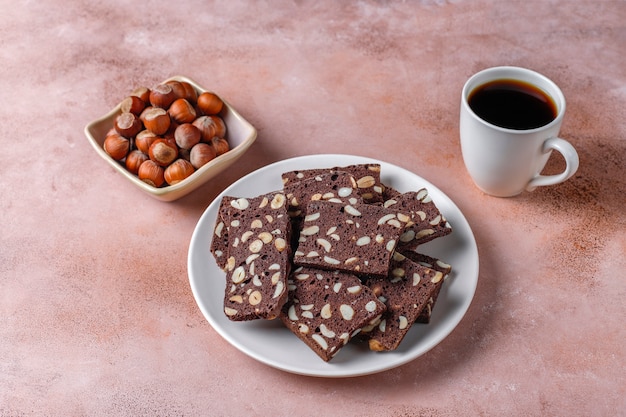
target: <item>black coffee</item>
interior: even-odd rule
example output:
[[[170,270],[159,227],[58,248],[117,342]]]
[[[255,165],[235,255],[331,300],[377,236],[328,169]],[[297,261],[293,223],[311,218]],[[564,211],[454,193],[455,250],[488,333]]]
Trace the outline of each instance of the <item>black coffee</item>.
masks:
[[[490,123],[501,127],[518,130],[526,130],[543,126],[554,120],[557,114],[556,105],[547,94],[537,87],[522,81],[507,79],[493,81],[479,86],[470,93],[468,100],[469,106],[480,118]]]

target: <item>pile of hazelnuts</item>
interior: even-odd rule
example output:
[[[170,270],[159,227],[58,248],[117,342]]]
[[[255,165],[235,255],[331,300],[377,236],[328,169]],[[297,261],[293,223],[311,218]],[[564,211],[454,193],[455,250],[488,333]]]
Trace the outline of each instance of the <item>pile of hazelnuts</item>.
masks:
[[[225,138],[226,126],[219,114],[223,107],[223,102],[216,94],[209,92],[198,93],[189,82],[172,80],[157,85],[151,89],[144,87],[137,88],[121,102],[121,112],[115,119],[113,128],[108,132],[103,144],[104,151],[112,158],[124,164],[126,169],[148,184],[157,188],[178,183],[191,175],[202,166],[230,149],[228,142]]]

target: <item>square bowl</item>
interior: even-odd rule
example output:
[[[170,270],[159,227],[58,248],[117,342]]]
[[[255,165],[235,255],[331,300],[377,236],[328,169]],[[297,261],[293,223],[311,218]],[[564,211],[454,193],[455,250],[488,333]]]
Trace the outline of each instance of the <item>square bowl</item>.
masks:
[[[107,162],[124,177],[142,191],[161,201],[173,201],[188,194],[219,174],[240,158],[257,138],[257,130],[236,111],[227,101],[220,97],[225,104],[219,114],[226,125],[226,138],[230,147],[229,151],[215,158],[198,169],[191,175],[178,183],[157,188],[142,181],[134,174],[128,171],[122,163],[111,158],[104,150],[103,145],[107,132],[113,127],[115,118],[121,113],[120,107],[121,103],[105,115],[89,123],[85,128],[85,135],[99,156]],[[172,80],[189,82],[199,94],[208,91],[189,78],[182,76],[175,76],[162,81],[162,84]]]

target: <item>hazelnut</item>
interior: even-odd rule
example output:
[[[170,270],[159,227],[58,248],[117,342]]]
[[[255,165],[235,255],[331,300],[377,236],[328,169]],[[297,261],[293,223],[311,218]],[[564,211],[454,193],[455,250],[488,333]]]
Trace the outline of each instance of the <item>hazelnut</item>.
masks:
[[[221,110],[223,106],[223,101],[215,94],[211,92],[204,92],[199,95],[197,99],[197,105],[205,115],[211,115],[218,114]]]
[[[135,147],[145,154],[148,154],[149,149],[150,145],[159,137],[156,134],[146,129],[138,133],[135,138]]]
[[[149,160],[148,155],[144,153],[139,150],[133,150],[126,156],[125,165],[128,171],[134,174],[138,174],[139,168],[144,161]]]
[[[131,138],[141,131],[142,127],[141,122],[134,113],[122,113],[116,117],[114,124],[115,130],[121,135],[127,138]]]
[[[144,101],[140,97],[131,95],[125,98],[121,103],[120,108],[123,113],[131,113],[137,116],[139,116],[144,109],[146,105]]]
[[[215,125],[215,136],[222,138],[225,137],[226,133],[226,126],[223,120],[220,116],[214,115],[210,115],[212,116],[209,116],[213,121]]]
[[[190,162],[184,159],[178,159],[165,168],[164,175],[165,180],[169,185],[173,185],[183,180],[188,177],[196,171]]]
[[[149,99],[151,106],[162,108],[167,110],[171,104],[177,97],[171,85],[165,84],[159,84],[152,89],[150,93]]]
[[[162,108],[158,107],[147,107],[141,114],[140,118],[143,122],[145,128],[151,131],[157,135],[162,135],[167,132],[170,126],[171,122],[170,118],[166,110]]]
[[[177,158],[178,154],[178,149],[174,141],[162,138],[158,138],[150,146],[148,154],[151,160],[164,167],[170,164]]]
[[[146,87],[142,86],[137,88],[131,92],[131,96],[135,96],[139,98],[144,102],[144,106],[145,106],[149,105],[149,101],[150,91],[151,90]]]
[[[198,128],[201,133],[202,141],[208,142],[216,135],[217,127],[215,121],[209,116],[201,116],[194,120],[192,124]]]
[[[103,146],[105,152],[115,160],[121,160],[126,156],[128,152],[130,147],[130,143],[128,139],[116,132],[108,134],[104,141]]]
[[[178,126],[175,131],[174,136],[176,143],[180,148],[185,149],[191,149],[195,145],[200,142],[201,138],[201,132],[197,127],[190,123],[185,123]]]
[[[205,143],[199,143],[193,147],[190,152],[190,161],[194,168],[198,169],[216,157],[216,152],[213,146]]]
[[[176,99],[183,98],[185,98],[185,90],[181,83],[175,80],[171,80],[164,83],[168,85],[172,88],[176,97]]]
[[[183,98],[179,98],[173,102],[168,110],[169,116],[175,121],[179,123],[189,123],[193,122],[196,118],[196,112],[194,108],[187,100]]]
[[[228,141],[226,139],[222,138],[216,136],[216,137],[212,138],[210,145],[215,149],[216,155],[217,156],[219,156],[229,151],[230,149]]]
[[[184,81],[181,81],[180,83],[182,87],[183,87],[185,91],[185,95],[182,97],[184,98],[188,101],[193,104],[197,104],[197,92],[193,86],[189,83]]]
[[[164,169],[153,161],[149,159],[140,165],[138,172],[138,176],[141,180],[154,187],[161,187],[165,181],[164,178]]]

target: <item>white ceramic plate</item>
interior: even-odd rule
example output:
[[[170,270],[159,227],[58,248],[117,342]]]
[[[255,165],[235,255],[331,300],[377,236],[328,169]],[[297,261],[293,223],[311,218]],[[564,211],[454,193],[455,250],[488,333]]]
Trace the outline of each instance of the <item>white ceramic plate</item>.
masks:
[[[411,172],[388,163],[362,157],[345,155],[311,155],[281,161],[264,167],[247,175],[230,186],[212,202],[201,217],[192,236],[188,257],[188,270],[191,287],[198,306],[213,328],[225,339],[240,351],[265,364],[286,371],[298,374],[325,377],[346,377],[370,374],[394,368],[417,358],[435,346],[451,333],[464,316],[471,302],[477,285],[479,261],[476,243],[469,224],[457,206],[437,187]],[[225,274],[216,264],[209,250],[220,201],[222,196],[252,197],[282,188],[281,173],[291,170],[340,166],[369,162],[380,163],[382,182],[402,192],[413,191],[426,187],[435,203],[454,228],[450,235],[435,240],[421,247],[421,252],[438,258],[452,265],[453,270],[442,289],[429,324],[414,324],[397,350],[390,352],[370,352],[366,343],[350,342],[328,363],[323,361],[299,339],[283,326],[280,320],[258,320],[246,322],[231,322],[223,312],[223,300],[225,285]]]

